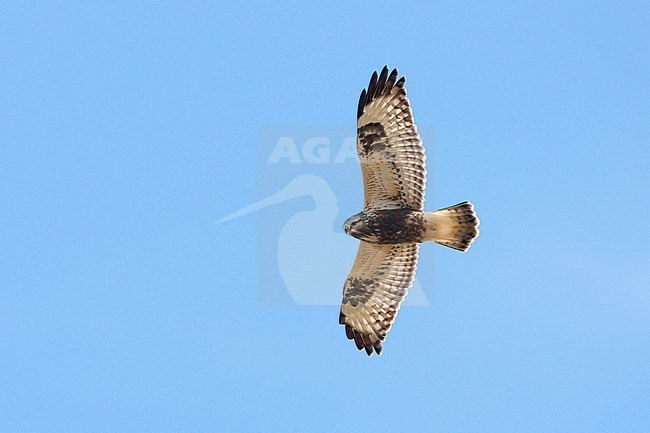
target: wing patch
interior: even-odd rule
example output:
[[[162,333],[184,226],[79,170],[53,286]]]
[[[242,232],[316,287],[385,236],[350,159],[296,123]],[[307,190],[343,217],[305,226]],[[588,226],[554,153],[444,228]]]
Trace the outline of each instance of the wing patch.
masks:
[[[365,156],[368,156],[371,152],[385,150],[386,146],[385,140],[387,136],[386,132],[382,124],[377,122],[364,125],[358,129],[357,133],[358,139]]]

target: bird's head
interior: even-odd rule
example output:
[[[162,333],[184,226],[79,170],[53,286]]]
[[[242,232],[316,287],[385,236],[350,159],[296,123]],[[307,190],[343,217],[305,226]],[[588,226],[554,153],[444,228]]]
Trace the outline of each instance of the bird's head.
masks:
[[[368,216],[362,212],[363,213],[356,214],[347,219],[344,223],[343,228],[346,234],[350,235],[358,239],[372,242],[376,238],[373,234],[368,224],[369,222]]]

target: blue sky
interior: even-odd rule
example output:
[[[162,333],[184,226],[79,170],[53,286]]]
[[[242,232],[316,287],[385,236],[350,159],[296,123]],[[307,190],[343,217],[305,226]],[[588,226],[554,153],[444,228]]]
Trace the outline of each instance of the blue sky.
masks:
[[[646,432],[650,430],[650,256],[648,252],[650,133],[650,7],[644,2],[547,2],[327,3],[218,4],[214,2],[16,2],[0,5],[0,144],[0,195],[3,209],[0,227],[0,432],[426,431],[439,432]],[[270,127],[316,135],[354,135],[357,97],[372,72],[386,64],[408,76],[407,87],[429,156],[428,209],[472,199],[482,220],[481,235],[467,255],[433,245],[423,245],[418,277],[431,306],[403,308],[380,357],[366,358],[345,337],[335,305],[297,305],[274,270],[276,238],[285,219],[314,204],[297,198],[218,225],[214,222],[280,188],[291,178],[261,162],[275,141],[260,133]],[[361,185],[356,166],[300,166],[294,174],[315,174],[331,180],[339,210],[331,229],[338,234],[343,220],[360,209]],[[354,239],[322,266],[339,265],[357,247]],[[306,239],[300,247],[317,250],[319,239]]]

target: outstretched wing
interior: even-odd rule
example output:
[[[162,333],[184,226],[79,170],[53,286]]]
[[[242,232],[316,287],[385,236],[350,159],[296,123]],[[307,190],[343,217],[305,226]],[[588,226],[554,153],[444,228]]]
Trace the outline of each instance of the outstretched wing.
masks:
[[[398,73],[396,68],[388,76],[388,68],[384,67],[379,76],[375,71],[367,88],[362,91],[359,102],[357,116],[357,151],[361,166],[364,188],[364,209],[407,209],[422,210],[426,185],[425,152],[415,125],[404,85],[405,76],[397,80]]]
[[[339,323],[344,325],[348,339],[354,340],[358,349],[365,349],[368,355],[372,355],[373,350],[381,354],[383,342],[395,319],[400,306],[413,282],[417,264],[418,252],[418,243],[400,244],[375,244],[361,241],[355,261],[345,281]]]

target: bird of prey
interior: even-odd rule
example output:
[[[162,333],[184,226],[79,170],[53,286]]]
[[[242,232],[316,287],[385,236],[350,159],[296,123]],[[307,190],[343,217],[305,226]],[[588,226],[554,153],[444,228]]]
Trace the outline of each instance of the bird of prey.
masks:
[[[380,73],[374,72],[367,89],[361,92],[357,114],[357,138],[356,147],[360,162],[364,187],[363,210],[345,221],[343,229],[346,233],[360,240],[358,251],[353,265],[345,281],[339,323],[345,326],[347,338],[354,341],[359,350],[364,350],[370,356],[375,352],[380,356],[382,345],[395,319],[401,304],[413,282],[417,264],[419,243],[430,241],[464,252],[478,235],[479,221],[469,200],[438,210],[425,212],[423,208],[426,182],[425,152],[414,122],[410,105],[404,86],[406,77],[398,78],[398,71],[394,68],[390,74],[386,65]]]

